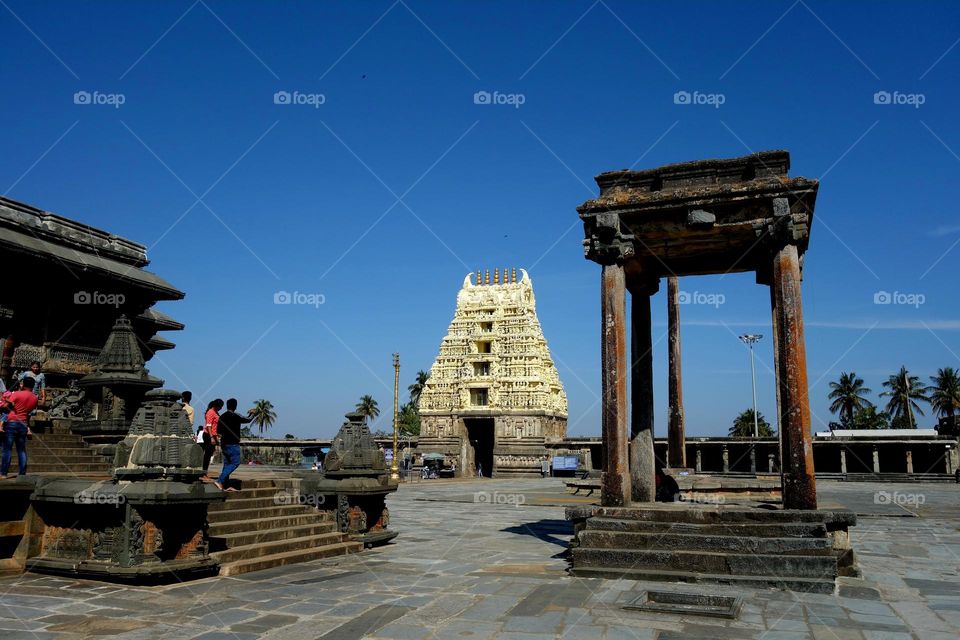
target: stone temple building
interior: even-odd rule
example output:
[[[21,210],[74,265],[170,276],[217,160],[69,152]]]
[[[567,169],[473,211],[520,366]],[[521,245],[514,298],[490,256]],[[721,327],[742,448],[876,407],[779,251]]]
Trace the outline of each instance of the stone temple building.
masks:
[[[536,314],[534,292],[529,275],[521,268],[519,281],[516,268],[509,273],[504,269],[502,275],[497,271],[467,275],[458,294],[455,313],[420,399],[421,432],[417,453],[432,457],[443,456],[445,464],[457,463],[457,476],[480,473],[486,476],[539,474],[541,461],[547,454],[546,443],[562,441],[566,435],[567,399]]]

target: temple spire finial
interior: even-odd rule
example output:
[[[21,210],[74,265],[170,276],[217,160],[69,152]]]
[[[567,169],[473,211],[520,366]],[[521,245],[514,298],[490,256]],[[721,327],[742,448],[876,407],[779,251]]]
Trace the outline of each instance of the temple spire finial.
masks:
[[[494,270],[493,279],[493,284],[499,284],[499,269],[495,268]]]
[[[511,282],[516,284],[517,280],[516,268],[512,268],[511,278]]]
[[[490,272],[488,268],[485,272],[484,284],[489,286],[490,282]]]

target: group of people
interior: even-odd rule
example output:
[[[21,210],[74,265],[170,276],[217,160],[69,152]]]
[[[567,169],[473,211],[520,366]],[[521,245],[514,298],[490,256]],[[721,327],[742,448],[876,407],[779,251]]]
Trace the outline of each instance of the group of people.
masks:
[[[209,403],[205,412],[203,421],[198,427],[196,433],[196,442],[202,446],[204,453],[202,467],[205,475],[200,479],[211,482],[218,488],[225,491],[237,491],[236,487],[228,486],[229,476],[239,467],[241,459],[241,450],[240,446],[242,425],[252,422],[253,409],[249,410],[245,416],[236,412],[238,401],[232,397],[225,402],[218,398]],[[208,474],[209,465],[218,445],[221,449],[223,457],[222,471],[216,480],[212,480]],[[181,398],[182,406],[192,426],[195,422],[195,410],[190,404],[193,394],[189,391],[183,391]]]
[[[8,480],[14,445],[17,451],[19,475],[26,475],[28,460],[26,446],[27,439],[33,435],[28,424],[30,417],[41,403],[46,401],[45,375],[40,371],[41,363],[35,360],[28,370],[15,377],[10,391],[0,378],[0,440],[2,440],[2,458],[0,458],[0,480]]]

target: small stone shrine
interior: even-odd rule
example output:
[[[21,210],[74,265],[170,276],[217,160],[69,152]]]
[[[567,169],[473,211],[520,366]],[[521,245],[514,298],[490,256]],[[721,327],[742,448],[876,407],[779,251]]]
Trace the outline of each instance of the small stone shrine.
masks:
[[[320,510],[334,511],[340,531],[368,547],[386,542],[397,536],[397,532],[388,530],[389,512],[385,502],[387,494],[397,490],[397,482],[390,479],[384,455],[374,441],[364,415],[353,412],[346,414],[347,420],[338,432],[324,461],[324,470],[322,474],[312,471],[296,472],[296,477],[300,479],[300,499],[303,503],[317,506]]]
[[[208,554],[206,527],[208,505],[224,499],[224,494],[199,480],[202,473],[202,450],[193,440],[190,426],[176,391],[156,389],[146,393],[143,405],[136,412],[127,435],[117,446],[112,479],[101,481],[62,478],[38,481],[33,498],[35,517],[30,529],[42,532],[36,554],[26,565],[29,570],[105,580],[144,583],[167,582],[216,574],[218,565]]]

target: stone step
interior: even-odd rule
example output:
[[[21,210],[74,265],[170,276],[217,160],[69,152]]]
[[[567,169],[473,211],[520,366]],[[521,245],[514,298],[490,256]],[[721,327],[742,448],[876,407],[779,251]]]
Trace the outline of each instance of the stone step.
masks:
[[[210,536],[211,551],[220,551],[233,548],[295,538],[301,538],[337,532],[335,522],[322,521],[286,527],[276,527],[260,530],[246,530],[214,536]]]
[[[790,577],[712,574],[694,573],[656,569],[584,567],[575,567],[570,571],[574,576],[590,578],[626,579],[639,581],[672,582],[694,584],[709,584],[739,586],[755,589],[777,588],[802,593],[834,594],[835,590],[835,580],[831,575],[822,578],[812,577]]]
[[[301,549],[260,557],[222,563],[220,567],[220,576],[230,576],[296,563],[359,552],[363,547],[362,543],[349,541],[317,547]]]
[[[281,489],[266,490],[269,495],[261,497],[246,497],[244,492],[228,493],[228,498],[222,503],[211,505],[207,513],[226,511],[260,509],[291,505],[299,505],[298,494]]]
[[[761,509],[749,507],[735,508],[724,506],[713,507],[701,505],[693,509],[689,505],[668,503],[655,503],[641,507],[600,507],[595,510],[595,515],[604,518],[674,523],[707,524],[756,523],[760,524],[799,523],[824,523],[829,530],[832,525],[855,526],[857,517],[853,512],[844,510],[813,510]]]
[[[222,564],[232,562],[274,555],[301,550],[321,547],[342,542],[344,536],[338,531],[295,538],[283,539],[265,542],[230,547],[225,550],[214,552],[210,555]]]
[[[311,514],[317,514],[316,508],[300,505],[283,505],[264,508],[240,509],[216,511],[208,513],[208,522],[211,524],[254,519],[267,518],[279,516],[289,516]]]
[[[254,479],[245,479],[239,482],[243,491],[251,489],[274,489],[294,486],[298,481],[291,478],[258,478]]]
[[[664,551],[684,550],[689,551],[728,552],[758,554],[811,555],[832,554],[832,540],[825,537],[753,537],[742,535],[705,535],[697,533],[689,534],[671,532],[660,532],[648,533],[611,531],[588,529],[579,533],[579,545],[585,548],[600,549],[618,549]]]
[[[837,559],[834,555],[785,555],[675,550],[652,550],[589,548],[581,546],[570,550],[574,568],[649,569],[675,571],[703,574],[752,576],[800,577],[821,579],[836,577],[838,572]]]
[[[21,563],[17,560],[13,558],[4,558],[0,560],[0,578],[19,576],[23,573],[24,569]]]
[[[643,533],[667,532],[681,534],[726,535],[739,535],[753,537],[788,538],[823,538],[827,535],[826,527],[821,522],[760,524],[742,523],[718,524],[680,523],[621,519],[602,517],[596,517],[587,519],[585,530],[613,531]]]
[[[35,464],[28,460],[28,473],[63,473],[61,474],[98,472],[107,473],[110,469],[110,465],[103,463],[80,463],[68,465],[60,464]],[[14,454],[9,472],[11,476],[19,473],[19,467]]]
[[[304,525],[325,524],[331,521],[315,510],[313,512],[296,515],[267,517],[250,519],[210,523],[208,531],[210,536],[223,536],[238,533],[246,533]]]
[[[42,451],[39,452],[32,450],[28,445],[27,452],[29,462],[33,462],[47,464],[59,464],[68,465],[74,463],[87,463],[102,462],[106,463],[105,459],[90,452],[72,452],[62,455],[54,455],[48,454]],[[16,455],[15,449],[12,456]]]

